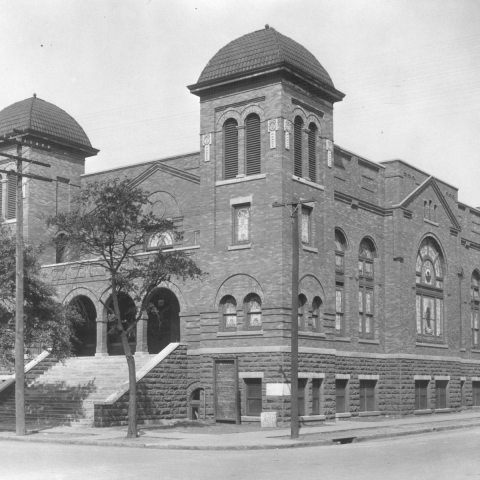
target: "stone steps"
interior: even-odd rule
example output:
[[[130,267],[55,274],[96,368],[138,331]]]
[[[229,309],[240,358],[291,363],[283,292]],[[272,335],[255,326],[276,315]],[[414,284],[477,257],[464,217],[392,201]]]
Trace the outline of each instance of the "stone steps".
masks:
[[[25,391],[25,400],[26,420],[31,424],[68,425],[72,424],[87,426],[93,426],[94,418],[94,404],[103,401],[125,384],[128,380],[128,368],[125,357],[119,356],[98,358],[94,357],[81,357],[69,359],[63,364],[49,357],[37,365],[26,375],[27,381],[27,387]],[[15,397],[14,384],[0,394],[0,420],[3,424],[15,421]],[[137,371],[154,357],[154,355],[146,355],[135,359]]]

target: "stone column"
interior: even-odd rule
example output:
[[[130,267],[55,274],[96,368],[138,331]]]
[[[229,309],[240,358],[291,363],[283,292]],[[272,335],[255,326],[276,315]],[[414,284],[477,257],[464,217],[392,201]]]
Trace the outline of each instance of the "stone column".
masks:
[[[107,327],[108,329],[106,318],[104,319],[103,313],[104,307],[100,302],[96,305],[97,315],[96,324],[97,328],[96,341],[96,350],[95,357],[101,357],[108,356],[107,337]]]
[[[137,342],[136,347],[136,351],[135,356],[148,355],[148,346],[147,333],[148,319],[148,315],[145,311],[137,324],[136,335],[136,340]]]

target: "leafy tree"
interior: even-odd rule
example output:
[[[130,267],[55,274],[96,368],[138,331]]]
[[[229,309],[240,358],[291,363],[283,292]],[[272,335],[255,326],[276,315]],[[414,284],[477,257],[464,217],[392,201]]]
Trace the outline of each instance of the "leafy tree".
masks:
[[[81,316],[71,308],[56,301],[54,288],[45,282],[40,275],[40,265],[37,259],[40,252],[30,245],[24,245],[24,339],[27,353],[31,347],[41,347],[49,351],[61,360],[68,358],[71,354],[72,346],[71,341],[74,336],[74,326],[83,321]],[[7,369],[12,369],[14,364],[16,294],[16,240],[14,234],[8,225],[0,222],[0,296],[1,300],[0,305],[0,364]]]
[[[184,251],[166,251],[161,248],[147,256],[138,254],[143,251],[147,242],[154,238],[161,244],[162,238],[171,237],[181,240],[181,233],[177,232],[171,220],[159,217],[153,213],[148,193],[139,188],[131,188],[129,180],[88,183],[78,198],[78,210],[70,213],[62,213],[48,219],[47,224],[63,234],[53,238],[53,244],[72,258],[88,259],[89,264],[104,268],[107,275],[112,301],[105,304],[109,317],[114,323],[107,334],[120,336],[128,366],[129,382],[128,437],[137,437],[137,406],[135,361],[128,339],[133,333],[138,322],[144,313],[154,312],[158,315],[156,308],[148,299],[150,295],[161,283],[175,277],[184,281],[188,279],[198,279],[204,275],[194,262]],[[119,304],[127,293],[134,301],[136,308],[126,314],[121,312]]]

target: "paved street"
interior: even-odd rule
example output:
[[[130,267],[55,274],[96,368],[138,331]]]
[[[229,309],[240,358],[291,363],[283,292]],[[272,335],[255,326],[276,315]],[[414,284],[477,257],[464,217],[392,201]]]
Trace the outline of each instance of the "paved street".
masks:
[[[480,428],[411,436],[339,446],[314,447],[280,450],[240,451],[204,451],[156,450],[122,447],[106,447],[1,441],[0,446],[0,476],[2,480],[67,479],[71,480],[91,478],[96,480],[111,479],[198,479],[281,479],[316,478],[321,473],[322,480],[363,479],[410,479],[414,480],[480,478],[478,451],[480,443]]]

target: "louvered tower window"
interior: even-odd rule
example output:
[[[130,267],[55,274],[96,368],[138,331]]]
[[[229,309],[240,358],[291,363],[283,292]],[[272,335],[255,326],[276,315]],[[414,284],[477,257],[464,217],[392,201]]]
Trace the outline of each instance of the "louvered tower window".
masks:
[[[300,117],[296,117],[294,123],[294,175],[301,177],[302,175],[302,136],[303,122]]]
[[[308,157],[309,177],[312,182],[317,182],[316,175],[316,143],[317,129],[316,124],[312,123],[309,125],[308,142]]]
[[[235,119],[228,119],[224,125],[224,179],[230,179],[235,178],[238,174],[238,136],[237,123]]]
[[[261,152],[260,129],[260,120],[259,116],[255,114],[251,114],[246,119],[245,125],[246,143],[246,175],[253,175],[261,173]]]
[[[17,198],[16,191],[16,176],[11,174],[7,176],[8,180],[7,185],[7,205],[6,216],[7,220],[16,219],[16,202]]]

